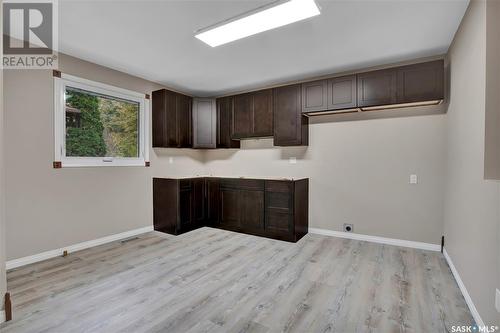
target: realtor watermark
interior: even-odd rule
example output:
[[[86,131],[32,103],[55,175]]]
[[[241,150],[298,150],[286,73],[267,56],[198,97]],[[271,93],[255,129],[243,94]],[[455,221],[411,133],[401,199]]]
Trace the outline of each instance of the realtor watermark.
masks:
[[[499,327],[494,325],[490,326],[484,326],[472,325],[470,326],[452,326],[451,328],[451,332],[470,333],[490,333],[499,332]]]
[[[2,17],[3,25],[3,44],[2,67],[5,69],[57,69],[58,65],[58,25],[57,0],[3,0],[3,7]]]

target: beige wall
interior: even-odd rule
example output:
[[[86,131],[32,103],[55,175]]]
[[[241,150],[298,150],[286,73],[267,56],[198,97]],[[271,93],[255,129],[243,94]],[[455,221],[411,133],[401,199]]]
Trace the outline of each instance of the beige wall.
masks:
[[[3,150],[4,144],[4,132],[3,119],[4,115],[3,110],[3,70],[0,68],[0,311],[2,311],[4,307],[4,295],[6,291],[6,284],[5,263],[6,259],[5,230],[4,205],[4,192],[5,188],[4,183],[4,154]],[[0,36],[0,54],[3,54],[3,32]],[[2,17],[2,7],[3,9],[2,1],[0,1],[0,17]]]
[[[53,81],[51,72],[43,70],[6,70],[4,76],[6,156],[6,207],[7,259],[13,259],[133,229],[152,225],[152,176],[164,176],[191,175],[204,172],[200,153],[193,150],[174,151],[170,150],[151,151],[151,167],[93,168],[79,168],[53,169]],[[153,83],[76,59],[61,55],[60,67],[63,72],[149,94],[160,86]],[[175,164],[168,164],[168,160],[160,156],[176,154]]]
[[[309,147],[272,148],[272,139],[243,141],[243,149],[228,151],[219,150],[207,152],[205,158],[208,173],[214,175],[300,177],[310,177],[310,227],[341,231],[344,223],[353,223],[357,233],[439,244],[442,233],[443,166],[445,114],[429,116],[335,122],[336,116],[323,116],[311,118],[309,142]],[[409,185],[409,176],[412,172],[419,176],[419,185]],[[297,164],[289,164],[289,157],[297,157]]]
[[[486,110],[485,133],[485,178],[492,179],[500,180],[500,93],[500,40],[498,36],[500,36],[500,1],[496,0],[487,0],[486,23]]]
[[[499,323],[499,316],[494,307],[495,289],[498,285],[497,275],[499,258],[498,245],[499,210],[499,183],[484,180],[485,99],[486,79],[486,6],[484,1],[472,0],[450,49],[448,59],[451,69],[450,85],[451,89],[447,120],[447,159],[444,219],[445,246],[478,310],[486,324]]]

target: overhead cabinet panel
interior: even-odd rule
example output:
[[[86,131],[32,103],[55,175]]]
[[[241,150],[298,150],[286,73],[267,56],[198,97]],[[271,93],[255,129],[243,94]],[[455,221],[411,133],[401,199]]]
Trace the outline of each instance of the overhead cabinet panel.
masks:
[[[275,88],[273,100],[274,104],[274,146],[295,146],[308,145],[308,118],[302,115],[302,106],[301,97],[302,91],[300,83],[295,85],[291,85]]]
[[[166,146],[166,115],[166,96],[163,92],[159,91],[152,92],[152,141],[153,147],[162,147]]]
[[[405,66],[398,68],[397,73],[398,88],[397,99],[397,103],[411,103],[425,101],[440,100],[444,99],[444,59],[436,61]]]
[[[232,139],[232,128],[233,106],[233,96],[219,98],[216,100],[217,108],[217,148],[240,148],[240,141]]]
[[[352,75],[329,79],[327,89],[327,106],[328,110],[342,110],[356,108],[357,106],[357,80],[356,75]]]
[[[233,96],[233,118],[232,139],[240,139],[256,137],[265,137],[273,135],[273,129],[272,90],[269,89],[243,94]]]
[[[402,66],[389,69],[357,74],[358,96],[358,107],[380,107],[380,109],[393,106],[401,107],[408,103],[421,103],[422,105],[427,102],[438,102],[444,99],[444,60],[435,61]]]
[[[152,109],[153,147],[166,147],[183,148],[192,146],[191,133],[192,113],[191,115],[192,98],[181,94],[164,89],[152,92]]]
[[[272,89],[267,89],[258,91],[252,93],[253,97],[253,118],[252,116],[253,126],[251,135],[254,137],[265,137],[273,135],[273,110],[272,112],[273,104],[273,99]]]
[[[307,82],[302,84],[302,112],[311,112],[324,111],[328,109],[328,104],[327,106],[328,99],[327,94],[328,80],[318,80],[320,81]]]
[[[382,70],[359,74],[357,75],[358,101],[358,107],[362,107],[386,105],[397,103],[397,71],[394,69],[388,69],[386,70]]]
[[[244,138],[251,136],[253,124],[252,122],[253,112],[253,100],[252,95],[248,93],[234,96],[233,119],[233,138],[239,139]]]
[[[216,148],[216,134],[217,116],[216,103],[214,99],[193,99],[193,148]]]
[[[181,94],[176,94],[176,100],[177,122],[177,140],[179,148],[188,148],[192,147],[192,98]]]

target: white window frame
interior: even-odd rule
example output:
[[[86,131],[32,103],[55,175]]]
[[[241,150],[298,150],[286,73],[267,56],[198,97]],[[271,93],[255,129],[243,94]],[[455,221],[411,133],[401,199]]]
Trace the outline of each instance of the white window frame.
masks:
[[[149,161],[149,101],[144,94],[93,81],[62,73],[60,77],[54,77],[54,109],[55,161],[60,162],[62,167],[84,167],[107,166],[145,166]],[[131,101],[139,102],[139,157],[128,158],[116,157],[67,157],[65,147],[66,128],[65,111],[66,107],[65,92],[67,86]]]

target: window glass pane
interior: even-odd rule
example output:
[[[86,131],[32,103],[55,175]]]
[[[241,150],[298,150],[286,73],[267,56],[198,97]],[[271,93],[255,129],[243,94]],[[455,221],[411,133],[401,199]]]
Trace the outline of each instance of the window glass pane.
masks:
[[[139,117],[140,103],[117,98],[71,87],[66,87],[65,96],[66,106],[65,110],[66,124],[66,156],[71,157],[139,157]]]

